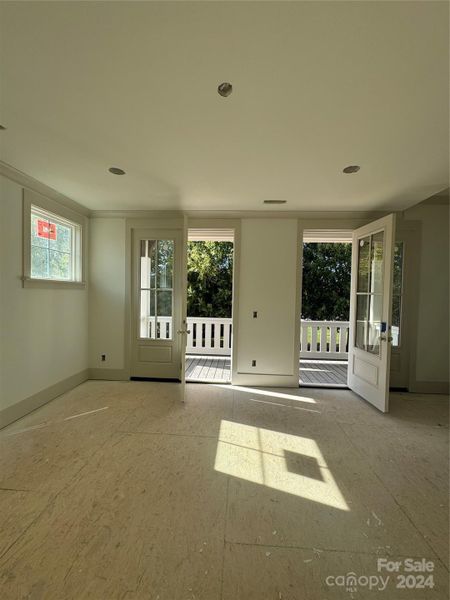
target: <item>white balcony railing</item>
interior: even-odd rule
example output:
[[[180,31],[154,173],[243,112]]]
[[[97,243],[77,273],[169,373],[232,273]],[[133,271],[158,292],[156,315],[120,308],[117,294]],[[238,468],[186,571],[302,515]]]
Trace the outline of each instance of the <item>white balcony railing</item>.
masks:
[[[339,321],[317,321],[301,320],[301,329],[300,357],[313,359],[348,360],[349,322]],[[197,354],[230,356],[232,340],[232,318],[204,318],[188,317],[187,322],[188,333],[186,353],[191,354]],[[156,337],[160,339],[170,339],[172,335],[172,319],[168,317],[158,317],[156,324],[153,318],[142,326],[148,329],[148,337]],[[156,325],[156,335],[154,335],[153,329]]]
[[[187,347],[186,352],[189,354],[197,354],[231,356],[232,330],[232,318],[204,318],[188,317],[187,322],[189,333],[187,337]]]
[[[349,326],[349,322],[339,321],[317,321],[301,320],[301,327],[300,357],[314,359],[335,359],[348,360]]]

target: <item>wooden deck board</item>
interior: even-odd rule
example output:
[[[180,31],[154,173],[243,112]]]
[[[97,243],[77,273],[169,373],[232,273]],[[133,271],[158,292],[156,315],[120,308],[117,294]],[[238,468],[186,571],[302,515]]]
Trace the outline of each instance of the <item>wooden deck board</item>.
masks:
[[[219,381],[221,382],[230,380],[230,370],[231,362],[230,357],[212,356],[186,355],[186,379],[189,381],[210,381],[208,382]]]
[[[336,386],[347,386],[347,362],[342,361],[310,360],[300,359],[300,374],[299,381],[300,385],[313,386],[321,385],[329,387]],[[189,381],[229,381],[231,376],[230,371],[231,362],[230,357],[191,355],[186,355],[186,379]]]
[[[347,363],[340,361],[313,360],[300,360],[300,384],[310,386],[316,385],[333,386],[347,386]]]

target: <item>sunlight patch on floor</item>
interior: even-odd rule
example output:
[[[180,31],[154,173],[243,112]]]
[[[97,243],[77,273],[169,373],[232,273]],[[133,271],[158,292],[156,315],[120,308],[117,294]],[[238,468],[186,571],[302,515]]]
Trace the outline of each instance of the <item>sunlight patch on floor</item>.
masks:
[[[285,399],[314,404],[317,402],[312,398],[293,394],[289,394],[282,392],[274,391],[267,389],[261,389],[252,387],[248,387],[233,385],[225,385],[226,389],[238,391],[256,395],[260,395],[275,398]]]
[[[215,470],[238,478],[344,511],[350,510],[333,477],[316,442],[312,439],[278,432],[226,420],[222,419],[215,462]]]

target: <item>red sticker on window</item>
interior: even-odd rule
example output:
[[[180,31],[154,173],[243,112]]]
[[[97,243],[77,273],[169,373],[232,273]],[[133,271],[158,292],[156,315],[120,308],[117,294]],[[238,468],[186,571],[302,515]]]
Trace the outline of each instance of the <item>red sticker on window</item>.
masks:
[[[37,220],[37,235],[40,237],[49,239],[56,240],[56,224],[50,223],[46,221],[42,220]]]

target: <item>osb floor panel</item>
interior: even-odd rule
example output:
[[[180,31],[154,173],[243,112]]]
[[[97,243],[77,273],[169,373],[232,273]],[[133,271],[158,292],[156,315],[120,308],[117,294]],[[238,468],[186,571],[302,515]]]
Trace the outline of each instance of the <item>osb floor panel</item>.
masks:
[[[419,600],[448,599],[448,485],[447,456],[448,426],[447,397],[392,394],[390,414],[383,415],[347,390],[297,390],[237,388],[231,386],[189,384],[185,404],[180,403],[181,386],[167,383],[88,381],[0,432],[0,598],[44,600],[313,600],[344,599]],[[379,558],[402,562],[407,558],[432,560],[434,588],[397,589],[397,573],[377,572]],[[369,590],[362,577],[390,576],[384,590]],[[359,580],[342,586],[339,577],[354,572]]]

